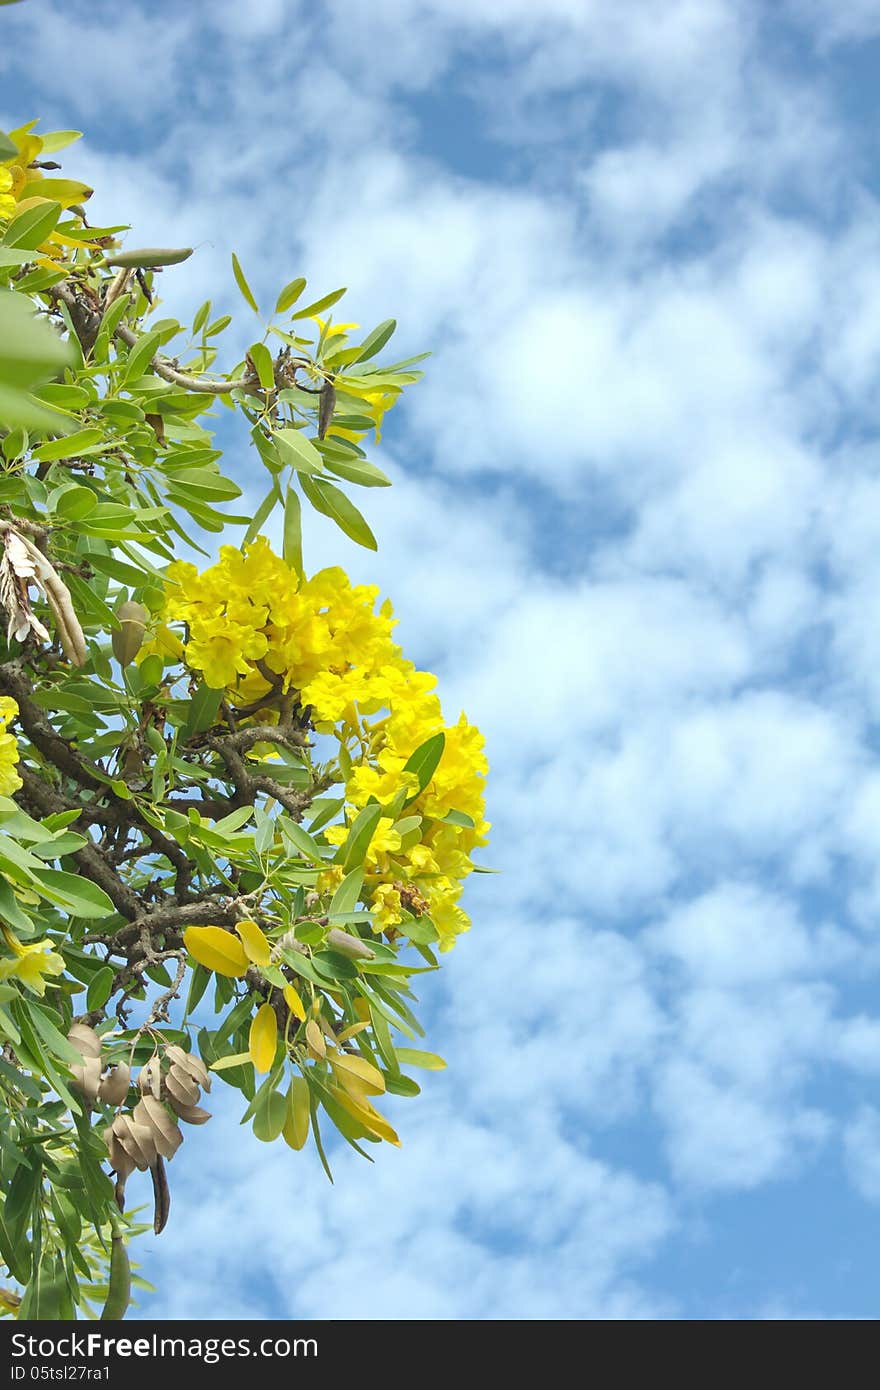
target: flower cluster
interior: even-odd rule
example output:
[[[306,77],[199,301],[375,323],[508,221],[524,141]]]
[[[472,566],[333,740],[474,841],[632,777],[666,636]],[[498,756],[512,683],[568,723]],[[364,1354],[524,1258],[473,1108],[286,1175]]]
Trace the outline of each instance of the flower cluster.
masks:
[[[394,931],[413,917],[430,916],[444,949],[470,924],[458,903],[473,848],[486,842],[483,783],[487,769],[482,736],[464,717],[446,727],[433,676],[414,667],[391,637],[394,621],[388,600],[377,607],[378,589],[352,584],[340,568],[326,569],[303,581],[260,537],[243,552],[223,546],[219,562],[202,573],[185,561],[169,566],[164,621],[186,623],[185,643],[165,625],[145,650],[180,658],[237,706],[254,708],[277,691],[296,694],[319,733],[334,735],[346,749],[351,768],[346,784],[347,820],[372,800],[394,810],[380,821],[367,854],[364,899],[372,908],[378,930]],[[441,731],[445,739],[442,756],[426,787],[405,766],[415,750]],[[330,843],[342,843],[348,831],[341,823],[324,831]],[[331,889],[342,871],[334,866],[323,874],[321,888]]]
[[[0,795],[10,795],[21,787],[22,781],[17,769],[19,758],[18,744],[14,736],[7,731],[7,726],[18,713],[18,706],[15,700],[8,697],[0,697]]]

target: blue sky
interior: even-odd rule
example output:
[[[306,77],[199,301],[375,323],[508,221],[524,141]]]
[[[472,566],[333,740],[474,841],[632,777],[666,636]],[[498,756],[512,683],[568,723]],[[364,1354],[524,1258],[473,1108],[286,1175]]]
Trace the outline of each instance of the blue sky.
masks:
[[[66,167],[96,184],[95,215],[132,222],[135,244],[194,244],[199,254],[162,282],[166,306],[185,317],[207,294],[236,313],[242,344],[250,327],[228,271],[232,248],[265,299],[300,272],[320,291],[348,284],[350,316],[366,326],[396,314],[401,352],[434,349],[426,379],[387,431],[379,458],[396,487],[369,500],[381,552],[369,557],[315,521],[306,560],[342,562],[392,595],[408,653],[440,674],[446,710],[464,708],[488,735],[494,876],[468,888],[474,928],[423,991],[430,1043],[450,1065],[394,1111],[405,1145],[370,1166],[340,1151],[332,1190],[313,1157],[257,1144],[225,1099],[174,1163],[172,1223],[141,1255],[160,1292],[142,1310],[160,1317],[571,1318],[876,1317],[880,1139],[880,871],[880,637],[880,183],[877,172],[878,0],[667,0],[334,0],[220,0],[188,7],[31,0],[2,13],[0,126],[30,118],[87,132]],[[242,437],[225,435],[239,479],[259,499]]]

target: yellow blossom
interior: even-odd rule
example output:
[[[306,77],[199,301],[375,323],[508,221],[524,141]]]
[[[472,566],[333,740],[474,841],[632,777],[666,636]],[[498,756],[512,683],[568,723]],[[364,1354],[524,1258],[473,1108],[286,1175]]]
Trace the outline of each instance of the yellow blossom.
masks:
[[[57,976],[64,972],[65,964],[62,956],[52,949],[52,942],[46,938],[36,942],[22,943],[8,927],[2,926],[3,939],[14,954],[10,957],[0,957],[0,980],[12,977],[18,978],[31,991],[41,996],[45,995],[47,984],[46,976]]]
[[[19,758],[18,744],[14,736],[7,732],[7,725],[18,713],[18,706],[15,700],[8,697],[0,697],[0,794],[10,795],[23,785],[17,769]]]

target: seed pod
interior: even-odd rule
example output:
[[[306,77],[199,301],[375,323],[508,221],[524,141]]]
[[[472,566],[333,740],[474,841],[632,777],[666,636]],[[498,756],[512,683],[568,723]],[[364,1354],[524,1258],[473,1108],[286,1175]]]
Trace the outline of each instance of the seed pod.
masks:
[[[100,1058],[102,1045],[98,1034],[88,1025],[81,1023],[73,1023],[70,1028],[67,1037],[72,1046],[84,1057]]]
[[[157,1154],[152,1131],[149,1126],[139,1124],[128,1115],[118,1115],[114,1123],[114,1132],[123,1148],[140,1171],[145,1171],[156,1162]]]
[[[165,1158],[171,1159],[184,1139],[176,1121],[161,1102],[149,1095],[141,1098],[132,1112],[135,1121],[148,1127],[151,1131],[157,1152]]]
[[[120,1063],[110,1069],[101,1082],[98,1091],[99,1098],[109,1104],[118,1105],[124,1101],[130,1086],[131,1074],[129,1066],[125,1063]]]
[[[176,265],[188,259],[193,253],[192,248],[141,248],[118,252],[106,258],[104,263],[110,267],[135,268],[148,269],[158,266]]]
[[[125,601],[115,612],[121,626],[112,632],[111,639],[112,650],[120,666],[124,668],[131,664],[143,644],[146,624],[149,618],[149,611],[141,604],[134,601]]]
[[[123,1318],[129,1306],[131,1287],[131,1276],[130,1265],[124,1240],[122,1234],[114,1230],[112,1237],[108,1292],[104,1307],[101,1314],[101,1320],[118,1320]]]
[[[352,958],[373,959],[376,954],[367,944],[357,937],[337,928],[331,928],[327,934],[326,941],[327,945],[343,954]]]
[[[138,1086],[142,1094],[152,1094],[157,1100],[161,1097],[162,1080],[160,1064],[158,1054],[154,1053],[148,1062],[142,1066],[138,1079]]]
[[[202,1059],[194,1054],[187,1052],[176,1044],[169,1044],[165,1050],[165,1055],[170,1062],[183,1068],[194,1081],[206,1091],[211,1091],[211,1077]]]
[[[170,1191],[163,1159],[160,1155],[151,1169],[151,1174],[154,1196],[154,1233],[159,1235],[166,1225],[170,1212]]]
[[[102,1069],[100,1057],[89,1056],[84,1058],[82,1065],[74,1065],[70,1068],[73,1087],[83,1095],[90,1106],[94,1104],[98,1097]]]
[[[165,1088],[168,1097],[173,1107],[176,1102],[187,1106],[197,1104],[200,1096],[199,1085],[176,1063],[170,1070],[165,1078]]]
[[[135,1168],[135,1162],[121,1145],[114,1121],[114,1123],[104,1129],[103,1134],[104,1141],[107,1146],[111,1168],[124,1180]]]
[[[187,1123],[200,1125],[206,1123],[211,1117],[211,1113],[197,1106],[187,1106],[176,1103],[172,1103],[176,1114],[182,1120]]]

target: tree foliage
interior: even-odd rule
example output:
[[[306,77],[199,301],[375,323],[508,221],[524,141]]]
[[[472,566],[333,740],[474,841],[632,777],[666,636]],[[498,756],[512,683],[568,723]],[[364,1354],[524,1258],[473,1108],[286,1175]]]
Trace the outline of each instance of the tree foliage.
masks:
[[[313,507],[367,549],[377,544],[351,493],[389,485],[365,447],[417,372],[417,360],[379,363],[396,326],[389,319],[364,337],[332,316],[343,289],[311,299],[301,277],[283,287],[266,320],[236,256],[231,271],[255,325],[253,345],[228,372],[216,364],[231,319],[203,303],[188,328],[160,311],[160,277],[185,274],[189,248],[132,248],[119,239],[124,226],[92,227],[85,212],[90,189],[60,171],[56,157],[76,133],[37,134],[33,124],[0,136],[0,758],[0,1172],[0,1258],[9,1271],[0,1308],[27,1317],[123,1316],[128,1298],[128,1238],[140,1228],[127,1206],[127,1182],[136,1170],[151,1173],[156,1230],[169,1218],[168,1164],[188,1127],[211,1119],[202,1102],[213,1083],[237,1089],[257,1140],[315,1145],[329,1175],[323,1137],[333,1129],[361,1153],[399,1137],[377,1105],[383,1094],[417,1095],[411,1070],[444,1065],[419,1044],[413,984],[469,924],[458,901],[476,847],[485,842],[482,738],[464,717],[447,725],[430,674],[417,670],[394,641],[391,606],[336,567],[309,575],[303,567],[302,513]],[[241,487],[223,472],[212,426],[224,412],[242,418],[249,438],[248,477],[263,475],[265,494],[250,516],[235,513]],[[281,555],[265,537],[280,515]]]

